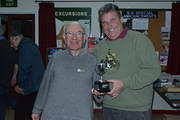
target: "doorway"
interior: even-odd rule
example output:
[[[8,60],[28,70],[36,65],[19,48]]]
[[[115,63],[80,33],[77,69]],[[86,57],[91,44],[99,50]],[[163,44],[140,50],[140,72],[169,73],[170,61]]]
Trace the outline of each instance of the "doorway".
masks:
[[[12,32],[17,32],[22,33],[25,37],[29,37],[30,38],[34,41],[35,41],[35,15],[33,14],[14,14],[12,15],[8,15],[8,34]]]
[[[4,24],[6,27],[5,38],[8,39],[8,35],[12,32],[17,32],[22,33],[25,37],[29,37],[30,38],[35,42],[35,15],[33,14],[0,14],[0,24]],[[12,94],[13,98],[17,98],[17,93],[13,90],[15,89],[11,88],[11,96]]]
[[[29,37],[30,38],[35,42],[35,15],[33,14],[0,14],[1,22],[3,24],[5,24],[6,28],[6,30],[5,37],[8,38],[8,34],[12,33],[10,32],[15,32],[22,33],[25,37]]]

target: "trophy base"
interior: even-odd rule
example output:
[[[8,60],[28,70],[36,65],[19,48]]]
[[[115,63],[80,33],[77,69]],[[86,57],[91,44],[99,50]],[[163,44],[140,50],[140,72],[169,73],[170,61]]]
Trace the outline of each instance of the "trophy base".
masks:
[[[110,92],[110,88],[109,85],[110,87],[109,82],[105,82],[97,81],[93,84],[95,84],[94,89],[98,91],[99,92]]]

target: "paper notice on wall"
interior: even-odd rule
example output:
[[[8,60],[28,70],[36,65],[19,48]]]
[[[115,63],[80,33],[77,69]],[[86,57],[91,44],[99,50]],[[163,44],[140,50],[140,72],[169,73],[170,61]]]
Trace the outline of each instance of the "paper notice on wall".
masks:
[[[166,11],[165,18],[165,26],[170,29],[171,27],[171,11]]]
[[[148,30],[148,19],[133,19],[132,22],[132,29],[137,30]]]
[[[168,56],[160,56],[160,65],[163,66],[167,66],[168,58]]]
[[[57,44],[57,48],[63,48],[63,44],[62,41],[64,40],[56,40]]]
[[[56,35],[57,37],[60,32],[64,24],[65,23],[56,18],[55,20],[56,26]]]

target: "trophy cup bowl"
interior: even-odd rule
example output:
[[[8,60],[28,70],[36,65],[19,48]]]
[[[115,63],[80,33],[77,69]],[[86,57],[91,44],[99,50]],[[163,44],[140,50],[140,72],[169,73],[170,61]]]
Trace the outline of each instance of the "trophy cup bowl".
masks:
[[[100,76],[100,80],[96,81],[94,84],[94,89],[98,91],[99,92],[109,92],[110,91],[109,82],[105,81],[103,81],[102,77],[105,73],[106,72],[106,68],[104,63],[101,63],[97,65],[97,67],[96,71]]]

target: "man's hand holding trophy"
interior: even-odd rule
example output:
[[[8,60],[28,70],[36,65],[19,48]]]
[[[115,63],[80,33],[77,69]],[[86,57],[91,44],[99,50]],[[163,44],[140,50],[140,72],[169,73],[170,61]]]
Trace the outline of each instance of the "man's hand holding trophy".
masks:
[[[99,80],[94,83],[94,89],[99,92],[102,93],[106,93],[110,91],[110,82],[109,82],[105,80],[103,80],[103,75],[109,70],[115,70],[119,69],[120,64],[118,59],[117,61],[115,54],[111,53],[110,50],[109,48],[109,50],[104,60],[103,58],[98,65],[97,63],[96,71],[100,76],[100,80]]]

